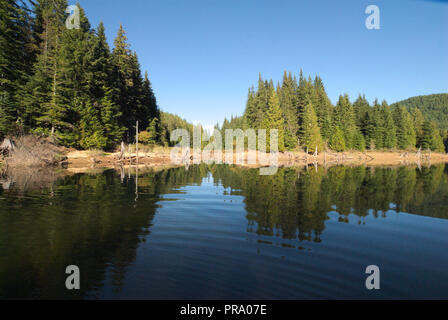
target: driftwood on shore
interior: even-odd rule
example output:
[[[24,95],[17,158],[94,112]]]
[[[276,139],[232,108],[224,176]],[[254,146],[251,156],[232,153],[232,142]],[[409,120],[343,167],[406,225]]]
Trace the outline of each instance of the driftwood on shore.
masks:
[[[15,145],[14,141],[13,140],[9,138],[5,138],[1,144],[0,147],[0,149],[2,149],[10,151],[14,151]]]
[[[13,140],[9,138],[5,138],[1,144],[0,147],[0,155],[2,159],[8,156],[12,152],[13,152],[15,148],[15,144]]]
[[[306,165],[321,165],[328,167],[335,165],[366,165],[370,166],[397,165],[401,164],[410,165],[414,162],[406,160],[413,157],[416,151],[356,151],[336,152],[326,149],[320,152],[314,146],[312,151],[308,149],[309,153],[296,151],[276,152],[276,156],[277,167],[290,167]],[[216,162],[216,153],[211,152],[205,153],[193,153],[192,148],[186,148],[176,156],[176,160],[171,158],[171,149],[164,148],[160,150],[151,149],[150,152],[139,152],[138,163],[136,154],[130,147],[126,145],[113,154],[104,154],[94,158],[99,161],[101,167],[110,167],[131,166],[140,165],[144,166],[165,165],[172,165],[176,166],[183,165],[187,166],[200,162],[211,163]],[[222,153],[222,160],[218,163],[223,163],[234,164],[248,168],[258,168],[262,166],[271,166],[266,164],[273,155],[269,153],[263,153],[253,150],[239,152],[233,152],[230,163],[227,162],[228,158],[228,153]],[[420,151],[421,157],[415,160],[416,164],[425,160],[431,161],[433,163],[444,162],[448,162],[448,155],[437,153],[428,153]],[[87,167],[91,164],[85,160],[92,161],[89,156],[83,156],[80,151],[73,152],[74,156],[69,156],[70,160],[70,165],[77,167],[84,165]],[[78,158],[80,161],[73,161],[73,158]]]

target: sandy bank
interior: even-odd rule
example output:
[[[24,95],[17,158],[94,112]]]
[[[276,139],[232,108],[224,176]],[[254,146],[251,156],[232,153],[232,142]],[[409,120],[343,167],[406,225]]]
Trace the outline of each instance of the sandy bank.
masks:
[[[319,165],[329,166],[336,165],[363,165],[376,166],[399,165],[424,165],[440,163],[448,163],[448,155],[446,154],[423,152],[420,155],[415,152],[382,152],[378,151],[358,152],[351,151],[342,153],[324,152],[317,155],[307,154],[303,152],[289,152],[279,153],[278,158],[278,163],[279,167],[300,166],[316,163]],[[71,171],[76,171],[81,172],[86,169],[101,168],[114,168],[128,165],[143,167],[172,167],[179,166],[179,164],[173,163],[170,156],[171,149],[167,148],[160,151],[139,153],[138,161],[135,153],[126,154],[120,159],[120,153],[101,153],[93,154],[89,151],[71,151],[66,154],[68,159],[67,168]],[[233,154],[233,163],[246,167],[260,167],[264,165],[258,161],[262,155],[256,153],[257,164],[248,163],[248,152],[242,154]],[[189,164],[193,164],[193,158],[191,155]],[[237,158],[244,159],[239,164]],[[204,157],[200,160],[205,161],[209,159]]]

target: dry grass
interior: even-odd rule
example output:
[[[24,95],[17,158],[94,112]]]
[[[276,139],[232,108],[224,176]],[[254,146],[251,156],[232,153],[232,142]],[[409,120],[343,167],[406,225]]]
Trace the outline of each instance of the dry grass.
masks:
[[[169,147],[162,146],[158,145],[148,145],[139,143],[139,154],[142,155],[152,153],[163,154],[170,153],[171,148]],[[135,154],[136,150],[136,148],[135,144],[129,144],[131,145],[126,145],[125,148],[126,153],[128,153]]]
[[[57,165],[64,159],[60,148],[50,141],[49,139],[30,135],[16,138],[13,139],[16,145],[15,149],[10,154],[6,160],[9,167],[43,167]]]
[[[86,151],[86,154],[91,157],[99,157],[104,156],[107,154],[103,151],[98,149],[90,149]]]

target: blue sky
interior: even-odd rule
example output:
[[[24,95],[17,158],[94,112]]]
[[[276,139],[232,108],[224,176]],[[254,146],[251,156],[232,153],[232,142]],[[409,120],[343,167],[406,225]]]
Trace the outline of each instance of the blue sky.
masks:
[[[281,79],[285,69],[296,74],[302,69],[305,75],[321,75],[330,99],[335,103],[340,93],[348,93],[353,101],[359,93],[365,93],[368,100],[385,99],[390,103],[413,96],[435,93],[448,92],[448,1],[401,0],[365,1],[361,0],[316,1],[312,0],[275,1],[253,0],[79,0],[93,26],[103,21],[111,45],[121,22],[125,28],[132,49],[137,52],[143,70],[148,70],[159,105],[163,111],[175,113],[192,122],[199,121],[205,125],[220,122],[231,115],[241,115],[244,110],[248,88],[257,83],[259,72],[265,78],[272,78],[275,83]],[[380,30],[369,30],[365,27],[366,7],[372,3],[380,8]],[[71,5],[77,2],[69,0]]]

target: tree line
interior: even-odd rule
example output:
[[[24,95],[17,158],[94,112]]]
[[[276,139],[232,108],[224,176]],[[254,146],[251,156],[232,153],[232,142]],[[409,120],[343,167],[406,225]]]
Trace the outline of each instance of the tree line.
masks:
[[[304,77],[301,70],[298,79],[290,73],[284,73],[282,82],[275,86],[272,80],[263,80],[260,74],[257,88],[251,87],[248,92],[246,107],[242,117],[233,117],[229,120],[225,119],[221,129],[242,128],[266,129],[268,137],[271,129],[278,129],[279,145],[279,151],[296,149],[298,147],[314,151],[317,145],[318,151],[328,148],[336,151],[376,149],[391,149],[412,150],[419,148],[441,152],[445,151],[444,139],[447,140],[447,130],[441,130],[433,119],[424,116],[420,109],[416,106],[409,111],[402,103],[390,107],[385,100],[380,103],[377,99],[370,105],[364,95],[359,95],[352,104],[347,94],[340,95],[335,107],[331,102],[327,95],[322,79],[318,75],[313,79]]]
[[[148,74],[142,74],[137,54],[130,49],[124,28],[120,26],[111,51],[106,39],[104,26],[102,22],[94,30],[79,3],[79,28],[68,29],[65,24],[68,15],[66,11],[68,4],[66,0],[38,0],[30,5],[21,0],[5,0],[0,2],[0,104],[0,138],[10,134],[30,133],[55,137],[62,145],[78,148],[92,148],[111,149],[121,141],[132,141],[135,133],[135,122],[139,119],[139,127],[146,130],[146,139],[153,143],[161,142],[162,125],[160,121],[160,113]]]

